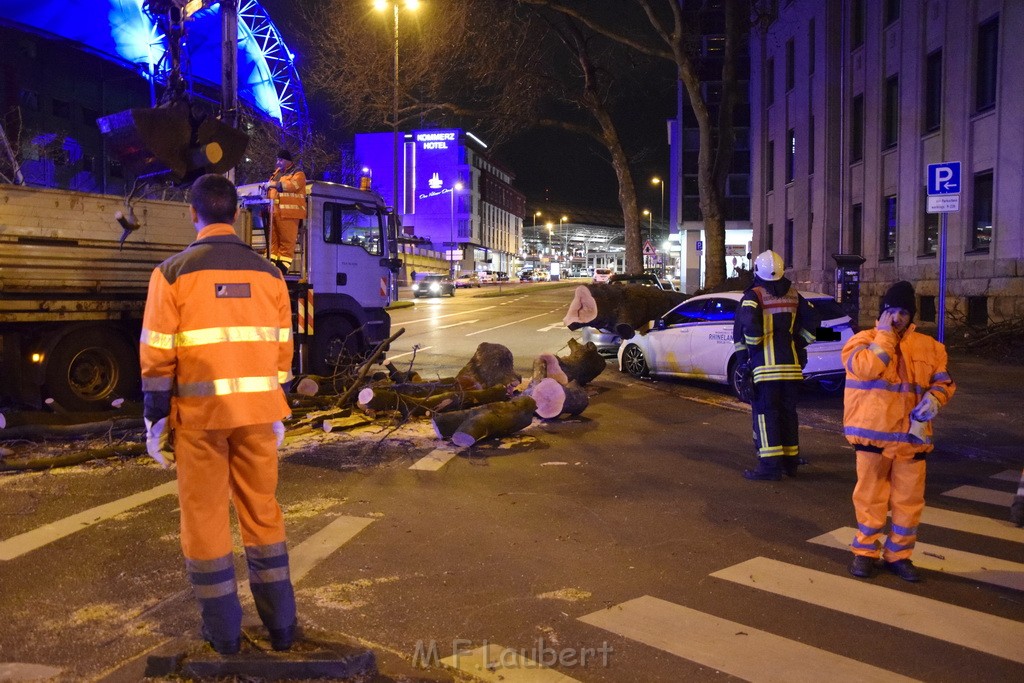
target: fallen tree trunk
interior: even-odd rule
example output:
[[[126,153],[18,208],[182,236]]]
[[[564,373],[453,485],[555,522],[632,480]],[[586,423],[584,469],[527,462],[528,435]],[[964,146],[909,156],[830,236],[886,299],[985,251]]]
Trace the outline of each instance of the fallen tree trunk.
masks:
[[[582,344],[573,338],[569,338],[568,345],[570,352],[569,356],[557,358],[559,364],[570,382],[574,380],[581,386],[585,386],[607,368],[607,362],[599,353],[596,346],[592,341]]]
[[[589,406],[589,397],[585,389],[579,385],[576,381],[572,381],[568,385],[564,387],[565,393],[565,397],[561,412],[573,416],[579,415]]]
[[[132,457],[146,454],[146,444],[119,444],[117,445],[94,449],[90,449],[56,457],[33,459],[18,463],[0,463],[0,472],[25,471],[35,471],[80,464],[88,461],[116,457]]]
[[[110,432],[124,432],[143,428],[143,419],[139,418],[122,418],[100,422],[96,422],[80,424],[24,424],[4,429],[0,433],[0,440],[13,440],[18,439],[29,440],[93,436]]]
[[[536,406],[535,400],[527,396],[521,396],[508,402],[489,404],[479,413],[471,416],[460,425],[451,438],[452,442],[460,447],[469,447],[486,438],[505,436],[525,428],[531,424]]]
[[[366,412],[399,411],[405,416],[423,415],[428,412],[439,412],[457,410],[479,405],[508,400],[508,392],[505,386],[495,386],[484,389],[476,390],[454,390],[421,397],[397,392],[388,387],[366,387],[358,393],[358,406]]]
[[[344,407],[351,397],[356,391],[369,372],[371,367],[380,357],[383,353],[390,345],[394,341],[405,332],[405,328],[400,328],[388,338],[380,343],[379,343],[375,349],[361,367],[359,372],[351,384],[339,397],[336,403],[339,407]]]
[[[514,370],[512,353],[508,348],[500,344],[482,342],[478,346],[471,359],[456,375],[456,380],[463,389],[481,389],[497,385],[504,386],[517,386],[523,379]]]
[[[524,390],[523,395],[530,397],[534,400],[536,414],[540,417],[546,419],[554,418],[562,413],[565,400],[565,388],[555,380],[551,378],[545,378],[532,383]]]

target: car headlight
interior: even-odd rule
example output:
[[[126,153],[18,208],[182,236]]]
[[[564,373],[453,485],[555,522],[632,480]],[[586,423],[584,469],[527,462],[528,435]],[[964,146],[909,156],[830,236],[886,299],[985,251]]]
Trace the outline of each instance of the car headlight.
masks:
[[[419,288],[419,284],[413,284],[411,288],[413,291],[417,291]]]
[[[440,285],[436,283],[434,283],[430,285],[430,289],[432,292],[436,292],[440,291]]]

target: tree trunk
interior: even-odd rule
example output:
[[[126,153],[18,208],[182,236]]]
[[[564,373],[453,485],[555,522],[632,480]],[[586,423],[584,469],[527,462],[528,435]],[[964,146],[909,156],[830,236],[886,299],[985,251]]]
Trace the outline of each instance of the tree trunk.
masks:
[[[423,415],[427,412],[440,412],[458,410],[478,405],[508,400],[508,392],[506,386],[494,386],[486,389],[468,391],[458,390],[433,394],[423,397],[400,393],[387,388],[375,387],[366,387],[359,393],[358,402],[360,409],[370,414],[385,411],[399,411],[405,416]]]
[[[500,344],[482,342],[477,348],[473,356],[465,366],[456,374],[456,380],[463,389],[482,389],[498,385],[503,386],[514,386],[519,384],[523,378],[514,371],[513,357],[511,351],[506,347]]]
[[[91,449],[51,458],[40,458],[18,463],[0,463],[0,472],[43,470],[59,467],[76,465],[92,460],[116,457],[137,456],[146,454],[146,444],[130,444],[126,443],[95,449]]]
[[[561,413],[573,416],[579,415],[589,406],[589,397],[585,389],[575,381],[571,381],[565,388],[565,398]]]
[[[452,442],[460,447],[469,447],[486,438],[506,436],[522,429],[530,425],[537,406],[533,399],[527,396],[522,396],[508,402],[487,405],[484,411],[470,417],[460,425],[451,438]]]
[[[539,417],[546,419],[554,418],[562,413],[565,400],[565,388],[555,380],[550,378],[544,378],[530,384],[522,395],[530,397],[534,400],[536,407],[535,411]]]
[[[569,356],[557,358],[559,364],[569,381],[575,381],[580,386],[586,385],[603,372],[607,366],[607,362],[599,353],[596,346],[593,342],[582,344],[573,338],[569,338],[568,345],[570,352]]]

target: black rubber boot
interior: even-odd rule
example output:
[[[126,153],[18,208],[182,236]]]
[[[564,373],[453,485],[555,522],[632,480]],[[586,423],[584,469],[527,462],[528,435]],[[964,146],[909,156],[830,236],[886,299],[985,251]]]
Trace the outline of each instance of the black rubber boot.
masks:
[[[778,457],[773,457],[769,458],[760,458],[756,469],[744,469],[743,474],[744,478],[754,481],[778,481],[782,479],[782,471],[781,464]]]

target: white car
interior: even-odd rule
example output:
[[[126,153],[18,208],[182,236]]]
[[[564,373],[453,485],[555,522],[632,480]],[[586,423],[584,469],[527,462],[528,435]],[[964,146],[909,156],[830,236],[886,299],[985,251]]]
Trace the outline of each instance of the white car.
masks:
[[[665,375],[705,380],[729,385],[738,397],[736,368],[745,358],[745,353],[734,350],[733,333],[734,316],[744,292],[734,291],[695,296],[683,302],[656,320],[646,335],[637,335],[621,344],[618,353],[619,369],[636,377],[651,375]],[[805,380],[814,381],[825,392],[835,392],[843,387],[845,373],[841,358],[842,347],[854,333],[851,319],[830,295],[801,291],[802,296],[813,305],[821,319],[816,341],[807,347],[808,362],[804,370]]]
[[[606,268],[595,268],[592,283],[607,283],[611,276],[616,272],[612,269]]]

